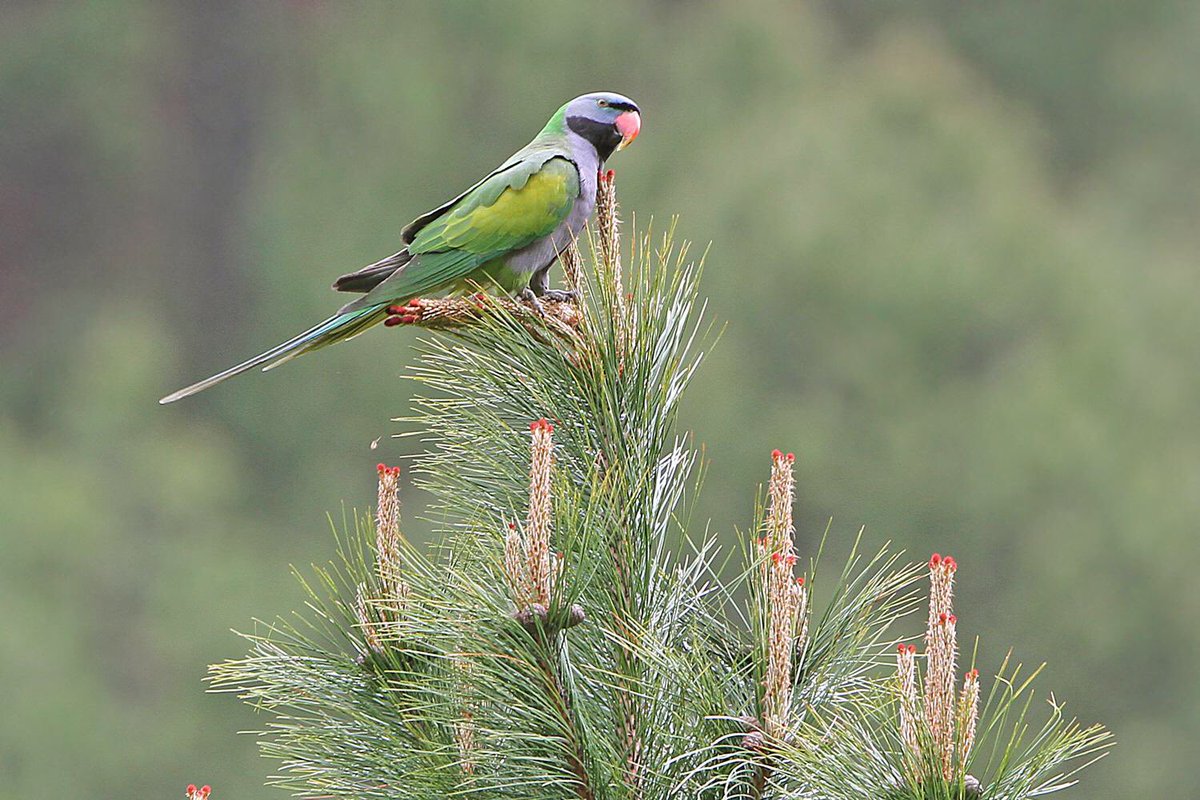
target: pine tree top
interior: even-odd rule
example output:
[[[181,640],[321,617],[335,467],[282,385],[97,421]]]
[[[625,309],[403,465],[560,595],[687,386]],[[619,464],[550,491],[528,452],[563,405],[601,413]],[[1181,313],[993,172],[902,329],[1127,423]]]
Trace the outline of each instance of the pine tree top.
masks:
[[[699,268],[672,234],[631,236],[624,267],[613,175],[603,177],[586,261],[573,249],[562,258],[578,304],[550,304],[541,311],[485,295],[423,303],[408,322],[432,329],[410,374],[425,390],[406,422],[428,447],[411,472],[431,495],[441,537],[430,549],[415,546],[400,532],[400,469],[379,465],[376,516],[357,517],[341,532],[341,560],[303,579],[310,596],[306,612],[251,633],[249,657],[212,666],[214,688],[235,692],[272,717],[261,746],[282,768],[273,782],[308,796],[395,798],[487,797],[644,798],[1023,798],[1064,788],[1075,766],[1102,754],[1109,736],[1101,727],[1081,728],[1054,706],[1049,721],[1032,737],[1025,722],[1030,686],[1019,667],[982,677],[973,666],[957,688],[957,622],[951,604],[956,562],[940,555],[914,566],[886,548],[867,557],[856,543],[843,570],[827,577],[816,554],[797,554],[793,516],[795,456],[774,450],[759,511],[736,553],[722,553],[715,532],[690,524],[700,456],[676,425],[678,403],[711,338],[698,291]],[[924,655],[897,639],[899,625],[922,605],[919,581],[932,580]]]

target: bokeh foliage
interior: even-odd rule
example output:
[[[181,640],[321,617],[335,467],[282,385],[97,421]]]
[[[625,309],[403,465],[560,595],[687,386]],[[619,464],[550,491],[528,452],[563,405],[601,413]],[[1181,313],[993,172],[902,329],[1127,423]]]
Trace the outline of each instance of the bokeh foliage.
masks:
[[[843,542],[864,522],[869,540],[953,553],[963,566],[961,616],[988,631],[988,647],[1017,641],[1022,661],[1050,660],[1045,683],[1061,688],[1073,712],[1109,723],[1121,745],[1089,776],[1089,797],[1170,796],[1194,785],[1186,760],[1200,738],[1200,690],[1196,683],[1200,493],[1200,271],[1200,208],[1198,7],[1164,0],[1106,9],[1091,3],[604,3],[603,11],[573,4],[7,3],[0,12],[0,599],[7,623],[0,638],[0,797],[173,796],[189,781],[212,783],[223,797],[269,796],[252,740],[231,732],[259,725],[231,699],[201,694],[204,665],[241,651],[227,629],[297,604],[285,564],[327,560],[331,549],[323,512],[370,501],[376,461],[400,461],[418,445],[389,438],[388,417],[408,413],[411,333],[381,332],[165,410],[153,403],[164,392],[290,335],[338,302],[324,287],[334,276],[388,252],[406,220],[467,185],[525,141],[561,100],[604,87],[635,96],[646,111],[643,136],[616,160],[626,214],[682,217],[681,235],[713,243],[702,288],[728,327],[685,403],[684,418],[712,460],[698,512],[726,532],[752,515],[744,489],[771,446],[798,452],[801,529],[815,539],[831,515]],[[408,520],[425,498],[410,491]]]

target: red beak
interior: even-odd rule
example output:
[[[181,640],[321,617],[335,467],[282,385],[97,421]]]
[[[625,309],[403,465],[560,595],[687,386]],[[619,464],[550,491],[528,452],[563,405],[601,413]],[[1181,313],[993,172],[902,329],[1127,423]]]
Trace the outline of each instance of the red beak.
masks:
[[[636,111],[626,111],[618,116],[615,121],[615,127],[622,136],[622,140],[616,149],[620,150],[623,149],[631,143],[637,136],[640,130],[641,121],[640,114]]]

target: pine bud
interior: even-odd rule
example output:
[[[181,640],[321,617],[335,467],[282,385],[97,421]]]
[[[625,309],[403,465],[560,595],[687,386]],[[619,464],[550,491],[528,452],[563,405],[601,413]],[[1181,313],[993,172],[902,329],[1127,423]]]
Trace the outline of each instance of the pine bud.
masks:
[[[768,492],[769,504],[762,546],[771,553],[762,568],[763,592],[768,617],[767,640],[764,644],[767,660],[762,707],[765,732],[772,737],[782,737],[789,722],[792,693],[792,667],[794,655],[802,649],[807,629],[807,611],[808,595],[802,579],[796,579],[793,574],[796,557],[793,551],[793,526],[792,505],[794,498],[793,459],[776,449],[772,454],[772,469]]]
[[[399,478],[402,470],[397,466],[390,467],[381,463],[377,465],[378,480],[376,518],[376,568],[380,586],[385,600],[399,602],[408,594],[402,578],[402,536],[400,528]]]
[[[956,706],[954,692],[954,679],[957,653],[956,620],[952,610],[953,582],[957,566],[954,558],[934,553],[929,560],[931,586],[930,593],[929,618],[926,635],[927,671],[925,680],[924,715],[946,780],[950,780],[953,774],[955,742]]]

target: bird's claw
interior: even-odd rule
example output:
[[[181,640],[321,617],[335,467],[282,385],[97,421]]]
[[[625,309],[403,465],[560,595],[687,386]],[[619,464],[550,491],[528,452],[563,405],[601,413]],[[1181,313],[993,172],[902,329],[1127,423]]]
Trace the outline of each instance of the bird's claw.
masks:
[[[388,316],[384,321],[385,327],[391,327],[403,324],[414,324],[421,321],[424,313],[424,302],[419,298],[412,298],[405,304],[395,304],[387,307]]]
[[[542,300],[554,302],[575,303],[578,298],[578,292],[571,290],[555,290],[551,289],[544,292],[541,297]]]
[[[518,298],[532,306],[533,310],[541,316],[545,316],[545,309],[537,296],[530,287],[526,287],[518,293]]]

